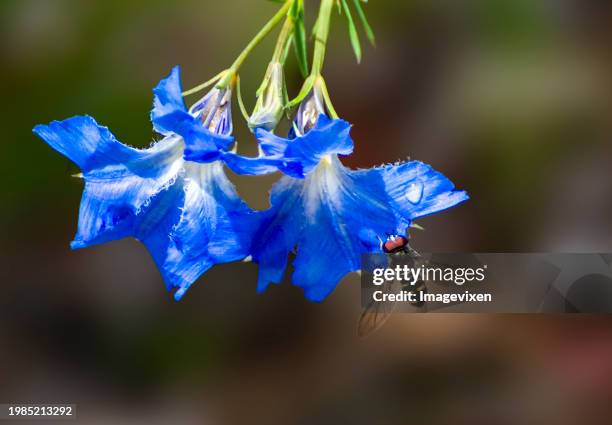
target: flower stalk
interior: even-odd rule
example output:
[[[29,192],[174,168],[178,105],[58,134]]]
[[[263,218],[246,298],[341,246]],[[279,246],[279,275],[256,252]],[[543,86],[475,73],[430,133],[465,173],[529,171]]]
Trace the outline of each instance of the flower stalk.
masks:
[[[313,62],[311,76],[316,77],[320,76],[324,62],[330,26],[331,13],[334,5],[334,0],[321,0],[321,3],[314,33],[315,44]]]
[[[313,32],[315,42],[312,67],[310,74],[306,79],[298,96],[289,102],[287,107],[293,107],[301,103],[306,97],[314,92],[320,93],[322,96],[330,116],[333,120],[339,117],[332,103],[322,74],[330,28],[331,14],[334,6],[335,0],[321,0],[319,14]]]
[[[295,0],[287,0],[279,10],[264,26],[248,44],[236,59],[229,69],[226,72],[217,85],[217,88],[223,89],[231,83],[233,76],[237,74],[240,68],[249,55],[282,20],[287,14]]]
[[[284,62],[284,58],[286,55],[287,46],[291,39],[294,29],[295,25],[295,21],[292,15],[290,13],[286,15],[286,19],[281,29],[281,31],[277,40],[275,48],[271,62],[277,62],[281,63]],[[287,2],[292,4],[292,1]]]
[[[251,116],[247,119],[249,127],[253,130],[260,127],[270,131],[274,129],[280,120],[285,109],[286,97],[286,93],[283,68],[288,48],[292,41],[293,34],[295,27],[295,20],[293,14],[289,12],[279,34],[271,61],[268,66],[264,79],[256,93],[257,98],[257,102]]]

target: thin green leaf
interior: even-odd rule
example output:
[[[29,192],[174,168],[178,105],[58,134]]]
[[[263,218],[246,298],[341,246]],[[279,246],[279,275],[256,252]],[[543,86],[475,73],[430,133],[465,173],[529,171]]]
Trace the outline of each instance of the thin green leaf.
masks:
[[[296,21],[299,16],[301,11],[303,11],[303,0],[297,0],[292,3],[291,9],[289,11],[289,16],[291,16]]]
[[[375,46],[376,42],[374,33],[368,21],[365,13],[361,4],[361,0],[353,0],[357,14],[360,19],[365,32],[368,39],[373,46]]]
[[[348,26],[350,41],[358,63],[361,63],[362,53],[361,46],[357,30],[350,11],[348,4],[345,0],[341,0],[344,11],[347,18]]]
[[[304,22],[304,18],[303,9],[302,9],[297,18],[295,23],[294,34],[294,43],[295,51],[299,68],[301,73],[304,78],[308,75],[308,70],[309,66],[308,59],[308,52],[306,31]]]

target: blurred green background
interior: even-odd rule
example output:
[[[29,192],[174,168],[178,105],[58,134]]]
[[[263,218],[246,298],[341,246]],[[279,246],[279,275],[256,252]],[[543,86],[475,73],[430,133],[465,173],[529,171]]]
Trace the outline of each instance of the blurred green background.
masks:
[[[394,316],[382,330],[363,341],[356,337],[356,322],[360,312],[358,276],[349,275],[326,302],[316,306],[303,300],[300,290],[287,284],[255,294],[256,266],[249,264],[219,266],[204,276],[181,303],[173,303],[144,248],[130,239],[74,253],[67,247],[75,230],[82,182],[69,176],[79,171],[30,132],[34,125],[86,112],[111,129],[123,143],[145,147],[155,138],[148,119],[154,85],[179,63],[186,86],[192,87],[226,68],[279,5],[263,0],[192,1],[4,0],[0,3],[0,66],[3,194],[0,212],[0,402],[66,401],[79,403],[80,423],[344,424],[463,423],[520,423],[536,418],[539,423],[606,423],[601,401],[612,395],[612,321],[602,317],[575,318],[448,315]],[[412,157],[429,163],[471,194],[470,202],[419,222],[428,230],[414,234],[414,247],[423,251],[513,251],[612,252],[612,3],[602,0],[399,0],[369,2],[365,7],[377,35],[377,48],[365,47],[363,65],[354,63],[344,20],[335,15],[325,74],[337,111],[354,125],[355,154],[343,161],[355,169]],[[250,108],[274,43],[272,36],[250,57],[241,74],[246,104]],[[266,209],[268,189],[279,176],[247,178],[232,176],[245,199],[255,208]],[[253,153],[257,150],[236,107],[234,121],[242,153]],[[286,78],[294,95],[302,82],[292,60]],[[318,2],[306,0],[308,24],[312,25]]]

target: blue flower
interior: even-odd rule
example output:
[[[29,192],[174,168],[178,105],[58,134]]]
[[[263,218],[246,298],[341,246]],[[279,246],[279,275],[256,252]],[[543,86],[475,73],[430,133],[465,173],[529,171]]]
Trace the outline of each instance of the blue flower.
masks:
[[[258,291],[264,291],[271,282],[278,283],[282,280],[287,263],[287,255],[297,247],[292,283],[304,289],[306,297],[312,301],[321,301],[331,293],[343,276],[350,272],[360,270],[360,255],[367,253],[380,253],[380,240],[387,234],[405,234],[412,221],[420,217],[447,209],[469,199],[465,192],[455,190],[453,184],[444,176],[427,165],[417,161],[366,170],[350,170],[344,167],[335,155],[321,161],[312,173],[302,180],[284,176],[274,187],[271,194],[271,208],[264,213],[252,250],[253,261],[259,263]]]
[[[217,152],[227,147],[231,139],[231,121],[227,120],[229,112],[215,115],[217,120],[214,129],[202,130],[193,119],[182,114],[176,85],[170,84],[177,74],[176,69],[168,79],[162,81],[155,91],[155,104],[152,114],[155,129],[167,137],[147,149],[136,149],[120,143],[107,128],[99,125],[89,116],[80,116],[35,127],[34,131],[53,148],[71,160],[81,168],[85,184],[80,210],[77,234],[71,246],[76,249],[132,236],[146,245],[162,274],[169,290],[175,290],[175,299],[179,300],[193,283],[214,264],[241,260],[249,255],[253,232],[256,227],[257,216],[239,197],[233,185],[226,177],[221,160],[211,160],[201,164],[187,161],[183,158],[185,147],[184,137],[205,138],[216,147],[209,150]],[[210,101],[209,96],[192,108],[196,117],[200,117]],[[168,126],[181,123],[178,129]]]
[[[253,261],[259,263],[258,291],[264,291],[270,283],[280,283],[287,267],[288,253],[297,250],[291,282],[304,289],[307,300],[319,302],[328,296],[347,273],[359,270],[361,255],[367,253],[381,253],[381,240],[388,234],[405,234],[412,221],[420,217],[447,209],[468,199],[466,192],[455,190],[454,185],[447,178],[424,163],[414,161],[365,170],[351,170],[344,167],[337,156],[351,153],[353,144],[349,136],[350,126],[345,121],[328,119],[324,114],[322,106],[316,104],[316,96],[311,96],[299,111],[292,135],[287,139],[280,138],[262,130],[257,133],[263,150],[272,155],[284,154],[286,160],[299,163],[303,179],[284,176],[272,189],[269,209],[262,213],[262,220],[252,248]],[[312,111],[319,111],[318,120]]]

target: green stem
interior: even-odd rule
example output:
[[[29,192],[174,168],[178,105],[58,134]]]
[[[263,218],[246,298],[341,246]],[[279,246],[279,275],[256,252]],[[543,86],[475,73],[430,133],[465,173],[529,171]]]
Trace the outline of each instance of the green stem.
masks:
[[[321,0],[320,8],[316,26],[316,30],[314,34],[315,44],[313,63],[311,73],[312,76],[320,76],[323,66],[329,33],[331,14],[335,0]]]
[[[189,90],[183,92],[182,95],[185,96],[185,97],[198,92],[214,84],[224,76],[227,70],[224,70],[211,79],[204,83]]]
[[[224,76],[217,85],[217,88],[223,89],[230,85],[241,66],[249,55],[261,42],[282,20],[286,15],[292,5],[294,0],[287,0],[279,10],[266,24],[249,43],[237,58]]]
[[[272,59],[272,62],[282,63],[285,53],[287,49],[287,44],[291,37],[293,33],[295,24],[293,17],[289,14],[287,17],[279,35],[274,52]]]

